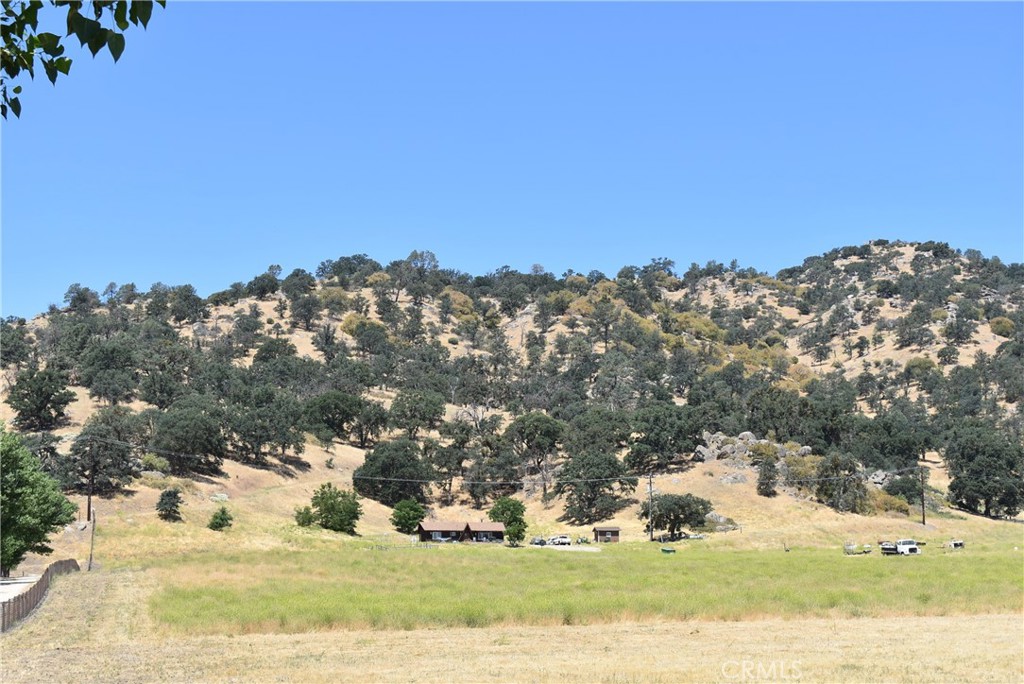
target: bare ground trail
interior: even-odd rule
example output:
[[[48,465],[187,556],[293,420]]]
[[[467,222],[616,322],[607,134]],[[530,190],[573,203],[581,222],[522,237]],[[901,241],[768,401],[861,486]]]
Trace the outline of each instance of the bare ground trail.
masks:
[[[427,682],[553,681],[568,682],[809,681],[1024,682],[1024,616],[1009,615],[629,623],[590,626],[469,628],[397,631],[340,631],[232,636],[183,636],[162,631],[148,618],[147,599],[154,586],[143,571],[102,571],[59,577],[42,607],[22,625],[0,639],[0,680],[7,682],[306,682],[347,681]]]

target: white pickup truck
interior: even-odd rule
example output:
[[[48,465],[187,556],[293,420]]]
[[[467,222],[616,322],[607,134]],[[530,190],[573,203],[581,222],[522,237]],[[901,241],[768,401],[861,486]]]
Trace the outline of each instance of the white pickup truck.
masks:
[[[894,542],[883,541],[879,543],[880,550],[883,555],[920,555],[920,550],[915,540],[909,539],[905,539]]]

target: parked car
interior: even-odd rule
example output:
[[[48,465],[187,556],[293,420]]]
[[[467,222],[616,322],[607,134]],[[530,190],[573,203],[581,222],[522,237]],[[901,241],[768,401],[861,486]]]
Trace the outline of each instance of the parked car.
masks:
[[[553,536],[546,541],[550,545],[571,545],[571,537],[567,534]]]
[[[541,537],[533,537],[530,542],[531,545],[543,546],[547,544],[546,540]]]

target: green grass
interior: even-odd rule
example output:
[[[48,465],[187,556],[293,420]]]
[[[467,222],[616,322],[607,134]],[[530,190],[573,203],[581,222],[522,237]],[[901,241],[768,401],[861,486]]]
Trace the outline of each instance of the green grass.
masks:
[[[155,620],[173,631],[194,633],[296,632],[342,628],[410,629],[420,627],[508,624],[582,624],[632,620],[701,618],[731,620],[759,617],[929,615],[1020,612],[1024,599],[1021,553],[1007,548],[955,554],[927,553],[918,558],[844,557],[838,550],[800,549],[791,553],[687,548],[672,556],[661,554],[656,544],[633,544],[605,547],[600,554],[468,546],[378,551],[360,543],[344,543],[333,549],[210,552],[153,560],[151,567],[161,582],[150,603]]]

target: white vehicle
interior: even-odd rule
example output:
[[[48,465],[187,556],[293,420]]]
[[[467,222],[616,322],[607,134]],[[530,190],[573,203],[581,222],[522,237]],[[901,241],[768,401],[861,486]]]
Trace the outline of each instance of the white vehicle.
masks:
[[[571,545],[571,539],[569,535],[565,535],[563,534],[550,537],[547,542],[548,545]]]
[[[896,551],[898,555],[915,555],[920,554],[920,550],[915,540],[909,539],[904,540],[896,540]]]

